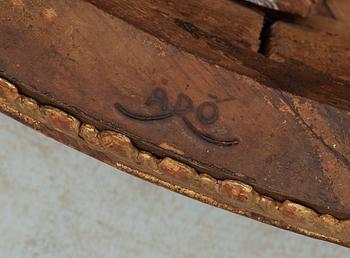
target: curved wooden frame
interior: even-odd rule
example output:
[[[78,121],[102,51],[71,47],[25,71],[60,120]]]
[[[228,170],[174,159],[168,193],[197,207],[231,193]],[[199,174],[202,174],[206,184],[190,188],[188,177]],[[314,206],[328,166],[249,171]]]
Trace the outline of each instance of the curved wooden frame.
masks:
[[[251,186],[235,180],[217,180],[204,173],[199,173],[192,167],[167,157],[160,159],[149,153],[135,147],[127,136],[111,131],[99,131],[92,125],[82,123],[75,117],[59,109],[41,104],[33,99],[20,94],[15,86],[6,80],[0,78],[0,110],[21,122],[55,139],[102,161],[114,167],[133,175],[205,203],[266,223],[312,237],[350,247],[350,220],[339,220],[330,215],[324,214],[319,214],[310,208],[288,201],[282,203],[257,193]]]

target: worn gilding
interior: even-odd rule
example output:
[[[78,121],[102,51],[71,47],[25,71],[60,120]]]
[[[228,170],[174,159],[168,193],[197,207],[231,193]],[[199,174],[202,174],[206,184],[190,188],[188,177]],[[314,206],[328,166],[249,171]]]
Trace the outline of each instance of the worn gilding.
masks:
[[[241,182],[232,180],[217,180],[206,174],[200,174],[192,167],[167,157],[162,159],[157,158],[150,153],[137,149],[132,143],[128,137],[113,131],[100,131],[92,125],[84,124],[72,116],[56,108],[41,105],[34,100],[18,93],[16,87],[4,79],[0,79],[0,109],[4,112],[42,132],[48,134],[46,130],[53,131],[70,141],[69,144],[113,166],[139,177],[201,201],[237,213],[280,227],[310,236],[344,245],[350,247],[350,220],[339,220],[327,214],[321,215],[306,207],[289,201],[278,202],[269,197],[261,195],[250,186]]]

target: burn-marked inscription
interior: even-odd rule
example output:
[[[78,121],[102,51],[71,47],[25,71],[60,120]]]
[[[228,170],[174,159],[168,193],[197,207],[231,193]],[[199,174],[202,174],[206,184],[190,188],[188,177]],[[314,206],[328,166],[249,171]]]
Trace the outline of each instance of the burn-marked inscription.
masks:
[[[175,116],[181,117],[187,127],[196,135],[203,140],[213,144],[224,146],[231,146],[239,144],[239,140],[237,138],[227,139],[219,139],[207,133],[203,132],[197,128],[195,126],[186,116],[191,112],[195,112],[197,120],[204,126],[212,125],[219,120],[219,107],[213,102],[207,101],[202,103],[195,109],[192,99],[188,96],[182,93],[178,95],[177,100],[173,108],[169,110],[169,102],[167,94],[162,88],[155,88],[145,102],[146,106],[158,105],[160,110],[159,113],[151,115],[145,115],[129,111],[119,103],[115,103],[115,108],[124,115],[130,118],[141,121],[154,121],[166,119]]]

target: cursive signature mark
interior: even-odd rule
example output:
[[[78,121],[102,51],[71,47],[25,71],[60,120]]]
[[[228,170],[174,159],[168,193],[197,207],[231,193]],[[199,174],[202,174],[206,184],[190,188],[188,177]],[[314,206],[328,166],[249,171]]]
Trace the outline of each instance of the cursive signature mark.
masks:
[[[132,112],[128,110],[119,103],[115,103],[115,108],[124,115],[130,118],[141,121],[153,121],[162,120],[176,116],[181,117],[187,127],[196,135],[200,138],[210,143],[222,146],[231,146],[239,144],[239,140],[235,138],[231,139],[219,139],[207,133],[201,131],[193,125],[193,123],[185,116],[188,114],[195,111],[197,120],[204,125],[211,125],[218,121],[219,117],[219,110],[217,105],[213,102],[206,101],[201,104],[195,109],[192,99],[188,96],[182,93],[178,95],[176,102],[173,108],[169,110],[169,101],[166,92],[160,88],[155,88],[147,99],[145,103],[146,106],[159,105],[160,111],[159,113],[151,115],[145,115]]]

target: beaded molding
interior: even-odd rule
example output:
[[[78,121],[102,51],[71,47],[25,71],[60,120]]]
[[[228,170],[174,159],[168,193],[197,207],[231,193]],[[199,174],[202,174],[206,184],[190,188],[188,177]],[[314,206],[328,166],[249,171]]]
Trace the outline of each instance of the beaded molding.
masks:
[[[168,157],[160,159],[147,152],[137,149],[128,137],[113,131],[99,131],[92,125],[82,123],[76,118],[59,109],[50,106],[42,105],[33,99],[19,93],[15,85],[4,79],[0,79],[0,110],[5,113],[41,132],[79,150],[84,152],[112,166],[131,174],[179,193],[217,207],[252,218],[256,220],[312,237],[350,247],[350,220],[339,220],[330,215],[320,214],[311,209],[304,206],[287,200],[282,203],[260,194],[247,184],[234,180],[217,180],[206,174],[201,174],[191,167]]]

